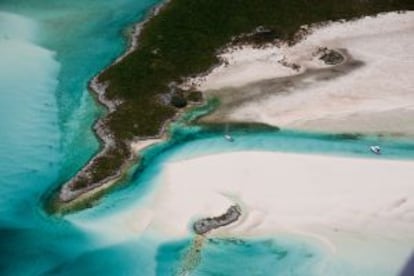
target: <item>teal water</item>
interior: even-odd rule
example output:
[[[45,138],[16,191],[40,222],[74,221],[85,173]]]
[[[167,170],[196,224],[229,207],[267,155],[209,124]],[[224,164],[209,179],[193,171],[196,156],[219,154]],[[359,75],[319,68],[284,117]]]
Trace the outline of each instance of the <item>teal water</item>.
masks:
[[[315,275],[313,272],[321,257],[320,252],[304,243],[299,243],[291,244],[273,239],[256,240],[224,239],[215,238],[206,240],[200,257],[200,261],[194,270],[190,270],[191,275],[203,276],[210,275],[239,275],[243,276],[260,275]],[[182,270],[180,256],[185,256],[191,242],[189,240],[163,244],[160,248],[156,257],[158,266],[157,271],[158,275],[170,275],[178,272]]]
[[[189,128],[178,125],[173,129],[172,140],[146,150],[142,165],[131,172],[128,182],[106,197],[95,207],[65,218],[48,216],[43,210],[44,195],[73,174],[99,149],[90,127],[102,111],[93,101],[87,90],[87,82],[126,48],[125,34],[128,26],[144,15],[158,0],[119,0],[113,1],[83,0],[64,1],[42,0],[2,0],[0,4],[0,226],[0,275],[171,275],[180,265],[190,241],[172,241],[164,243],[147,237],[137,237],[117,242],[111,242],[71,223],[75,220],[98,220],[138,203],[156,181],[164,163],[217,152],[244,150],[268,150],[369,157],[374,158],[366,149],[371,143],[379,143],[385,147],[383,158],[414,159],[414,143],[376,138],[352,139],[330,135],[268,130],[231,130],[237,142],[229,143],[222,138],[223,130],[207,128]],[[208,241],[203,251],[199,266],[193,271],[193,275],[313,275],[308,271],[317,271],[321,263],[326,262],[326,256],[316,248],[299,240],[270,240],[236,242],[224,240]],[[341,271],[353,271],[351,266],[341,265]],[[377,271],[376,275],[390,275],[387,271]],[[244,265],[238,267],[232,264],[237,261]],[[356,275],[368,275],[364,271]]]
[[[233,129],[231,132],[236,142],[230,143],[223,138],[224,129],[201,127],[185,127],[178,125],[173,130],[169,141],[151,147],[145,151],[140,167],[131,170],[130,176],[126,183],[109,194],[95,207],[76,214],[70,215],[69,219],[83,225],[94,225],[94,219],[99,223],[91,229],[83,228],[104,240],[112,240],[115,234],[102,228],[114,229],[113,223],[110,219],[103,223],[101,219],[119,214],[130,208],[134,209],[142,203],[145,204],[145,196],[150,189],[156,186],[165,164],[172,162],[201,156],[214,153],[245,150],[313,153],[348,157],[398,159],[414,160],[414,142],[398,141],[375,137],[361,137],[357,139],[335,135],[313,134],[284,130],[260,129]],[[375,263],[362,267],[336,259],[329,253],[301,239],[280,238],[274,239],[235,242],[231,239],[208,242],[202,251],[200,264],[189,275],[380,275],[396,275],[396,271],[389,270],[387,266]],[[158,245],[155,255],[155,275],[174,275],[180,268],[187,252],[191,246],[191,240],[166,242]],[[378,143],[384,147],[384,153],[379,157],[369,152],[369,145]],[[121,230],[119,235],[128,235]]]
[[[126,45],[125,34],[126,28],[143,16],[157,1],[153,0],[141,1],[126,0],[100,1],[5,0],[0,2],[0,205],[0,275],[27,275],[60,274],[59,267],[86,260],[92,268],[78,271],[82,275],[96,267],[96,272],[115,271],[99,264],[101,260],[94,256],[114,253],[111,257],[126,255],[131,245],[120,245],[116,248],[104,248],[96,242],[94,237],[83,232],[64,219],[48,217],[43,211],[43,195],[55,185],[73,174],[99,147],[90,127],[101,111],[94,103],[86,88],[88,80],[124,51]],[[133,253],[145,257],[138,245]],[[127,264],[141,267],[139,260]],[[122,261],[119,266],[127,267]]]
[[[202,127],[190,127],[178,125],[173,128],[170,139],[166,142],[155,145],[145,151],[138,168],[132,170],[126,183],[107,196],[108,200],[105,200],[91,210],[87,210],[76,216],[89,219],[89,212],[92,217],[98,214],[108,215],[134,204],[153,186],[157,184],[157,179],[166,163],[188,159],[210,154],[245,150],[260,151],[294,152],[298,153],[330,155],[350,157],[394,159],[410,160],[414,159],[414,143],[410,141],[393,140],[376,137],[361,137],[357,139],[352,139],[338,135],[320,134],[313,134],[287,130],[263,129],[232,129],[230,125],[230,130],[235,142],[230,143],[223,138],[225,127],[221,129]],[[384,148],[381,156],[373,155],[369,149],[369,145],[380,144]]]

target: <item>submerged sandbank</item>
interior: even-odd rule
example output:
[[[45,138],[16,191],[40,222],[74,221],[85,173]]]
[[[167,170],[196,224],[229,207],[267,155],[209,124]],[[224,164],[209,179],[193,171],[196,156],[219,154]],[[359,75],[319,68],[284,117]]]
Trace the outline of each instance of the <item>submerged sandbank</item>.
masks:
[[[205,121],[237,121],[260,122],[283,127],[321,131],[344,132],[355,132],[414,137],[414,94],[412,93],[414,85],[414,54],[412,46],[414,42],[414,12],[410,11],[402,13],[394,12],[347,22],[336,22],[316,27],[306,27],[308,34],[302,41],[291,47],[286,44],[273,45],[269,44],[261,48],[250,46],[230,48],[220,56],[225,62],[206,76],[193,80],[207,95],[218,96],[222,101],[222,106],[215,113],[205,118]],[[333,66],[325,64],[320,58],[324,48],[339,50],[349,57],[343,64]]]

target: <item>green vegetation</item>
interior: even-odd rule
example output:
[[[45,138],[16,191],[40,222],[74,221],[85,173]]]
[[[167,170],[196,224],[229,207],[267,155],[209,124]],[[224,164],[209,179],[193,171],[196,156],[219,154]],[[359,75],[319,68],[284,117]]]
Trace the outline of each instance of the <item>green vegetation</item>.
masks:
[[[179,84],[186,77],[193,76],[206,71],[219,62],[216,56],[217,51],[226,44],[246,42],[261,43],[279,39],[292,41],[301,25],[329,20],[346,19],[393,10],[414,9],[413,0],[254,0],[173,0],[146,24],[139,38],[139,47],[122,61],[112,66],[99,77],[99,81],[110,83],[105,96],[110,100],[119,100],[123,103],[105,119],[105,124],[118,145],[105,156],[95,160],[88,182],[74,183],[73,188],[81,187],[103,179],[111,175],[124,163],[129,154],[125,143],[135,138],[158,135],[163,124],[177,113],[178,107],[185,107],[184,101],[199,100],[201,95],[188,93],[174,95],[174,88],[171,84]]]
[[[203,96],[201,92],[199,91],[189,91],[187,95],[187,99],[191,102],[198,103],[202,102],[203,98]]]

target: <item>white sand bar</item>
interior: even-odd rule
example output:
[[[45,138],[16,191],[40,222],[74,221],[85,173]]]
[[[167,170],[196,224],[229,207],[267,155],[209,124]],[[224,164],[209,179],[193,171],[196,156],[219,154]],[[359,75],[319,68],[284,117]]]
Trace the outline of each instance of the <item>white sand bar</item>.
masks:
[[[155,221],[161,225],[160,230],[167,229],[170,234],[185,235],[188,231],[187,225],[194,217],[219,215],[233,202],[239,202],[244,210],[249,214],[246,220],[237,227],[231,229],[231,233],[254,234],[263,234],[296,230],[304,231],[314,227],[319,227],[336,232],[361,232],[380,237],[414,241],[414,162],[404,161],[347,158],[268,152],[238,152],[207,156],[185,161],[168,163],[161,182],[155,192],[158,198],[154,203]]]
[[[98,221],[72,221],[92,231],[103,234],[106,238],[115,242],[148,234],[159,236],[167,240],[188,237],[191,233],[192,222],[198,218],[221,215],[230,206],[238,202],[242,208],[243,215],[239,222],[212,232],[212,235],[236,236],[258,238],[262,237],[292,235],[314,241],[336,256],[340,256],[365,265],[374,262],[397,271],[414,248],[414,162],[376,159],[364,159],[271,152],[236,152],[208,156],[187,160],[167,163],[160,176],[148,195],[135,206]]]
[[[314,130],[383,133],[414,136],[414,11],[399,14],[394,12],[343,23],[337,22],[316,28],[302,41],[292,47],[285,45],[269,45],[260,50],[249,46],[239,49],[230,49],[221,56],[229,65],[219,67],[203,78],[196,80],[200,88],[208,93],[212,90],[218,90],[228,87],[240,87],[253,82],[301,74],[309,70],[329,67],[319,60],[317,50],[321,47],[332,49],[345,49],[353,59],[363,62],[362,66],[339,77],[332,79],[322,79],[306,78],[301,84],[289,89],[288,93],[278,93],[277,89],[271,94],[256,100],[249,99],[225,114],[227,120],[261,122],[283,127]],[[297,71],[283,65],[281,61],[298,64],[301,68]],[[231,95],[238,102],[237,92]],[[240,90],[241,95],[247,91]]]
[[[378,258],[397,263],[393,264],[399,267],[414,248],[414,162],[368,159],[360,159],[267,152],[239,152],[214,155],[168,164],[158,187],[148,206],[152,213],[150,228],[166,235],[179,237],[188,235],[190,222],[199,217],[221,215],[231,204],[238,203],[242,206],[244,217],[240,222],[215,232],[220,235],[264,237],[282,234],[297,234],[319,241],[333,252],[359,260]],[[369,255],[375,251],[374,257]],[[382,253],[375,252],[384,249]]]

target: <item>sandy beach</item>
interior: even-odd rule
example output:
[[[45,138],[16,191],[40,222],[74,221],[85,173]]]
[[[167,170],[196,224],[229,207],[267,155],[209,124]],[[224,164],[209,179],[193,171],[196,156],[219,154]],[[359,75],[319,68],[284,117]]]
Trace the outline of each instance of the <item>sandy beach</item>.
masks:
[[[193,80],[206,94],[220,97],[223,105],[215,113],[205,118],[205,121],[237,121],[260,122],[287,128],[334,132],[359,132],[373,134],[386,134],[394,136],[414,136],[414,52],[414,11],[402,13],[388,13],[347,22],[337,22],[317,27],[307,27],[310,33],[301,41],[292,47],[285,44],[268,45],[258,49],[251,46],[238,47],[228,49],[220,56],[224,63],[205,76]],[[322,48],[341,51],[349,55],[344,65],[329,66],[320,60]],[[298,67],[292,70],[292,64]]]
[[[130,143],[131,150],[133,153],[137,154],[147,148],[153,145],[162,141],[162,139],[149,139],[145,140],[138,140]]]

